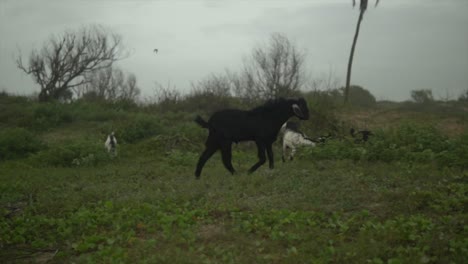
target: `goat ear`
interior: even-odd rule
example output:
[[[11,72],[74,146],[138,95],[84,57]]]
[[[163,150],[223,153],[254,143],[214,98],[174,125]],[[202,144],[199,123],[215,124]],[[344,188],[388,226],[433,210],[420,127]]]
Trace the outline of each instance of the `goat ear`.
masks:
[[[304,115],[302,111],[298,105],[297,104],[293,104],[292,107],[294,113],[299,117],[303,117]]]

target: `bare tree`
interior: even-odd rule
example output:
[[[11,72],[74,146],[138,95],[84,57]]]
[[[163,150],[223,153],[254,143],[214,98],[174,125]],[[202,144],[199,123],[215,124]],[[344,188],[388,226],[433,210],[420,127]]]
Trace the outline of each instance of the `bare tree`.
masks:
[[[180,92],[179,92],[174,85],[173,87],[169,81],[167,85],[168,86],[163,86],[163,85],[157,82],[155,83],[154,96],[155,102],[160,105],[174,105],[178,103],[182,100],[182,96]]]
[[[117,86],[123,82],[123,78],[118,79],[118,74],[122,75],[121,71],[112,67],[108,67],[103,69],[92,71],[84,75],[84,80],[85,80],[83,84],[73,88],[78,97],[82,97],[93,98],[103,100],[111,100],[115,99],[117,91]]]
[[[197,83],[191,83],[192,88],[191,95],[212,95],[218,97],[231,97],[231,85],[230,80],[228,75],[218,74],[211,74],[211,75],[203,79]]]
[[[327,73],[323,73],[318,76],[313,78],[309,78],[306,83],[306,90],[319,91],[328,91],[333,89],[337,89],[340,85],[340,80],[336,75],[335,71],[331,68],[330,67]]]
[[[244,64],[244,68],[238,79],[237,93],[250,98],[265,99],[276,98],[282,96],[290,96],[296,94],[303,84],[304,80],[303,65],[304,67],[304,54],[298,50],[294,44],[290,42],[287,37],[278,33],[276,33],[271,36],[269,44],[264,47],[259,47],[254,49],[250,58]]]
[[[71,88],[81,85],[87,82],[84,75],[93,71],[109,67],[116,61],[124,57],[122,54],[122,45],[120,35],[114,34],[100,26],[83,27],[76,31],[67,31],[61,35],[53,36],[48,40],[40,50],[35,49],[30,53],[27,65],[23,63],[21,52],[16,59],[17,67],[27,74],[32,76],[35,82],[40,85],[39,101],[57,100],[69,94]]]
[[[121,87],[120,94],[119,96],[120,100],[131,101],[135,101],[136,99],[140,94],[140,90],[137,85],[137,80],[135,74],[131,73],[132,74],[129,74],[124,85]]]
[[[345,105],[348,101],[351,77],[352,67],[354,56],[355,49],[357,41],[359,34],[361,23],[363,19],[364,14],[367,9],[368,4],[368,0],[360,0],[360,12],[353,41],[350,53],[347,70],[347,74],[345,90],[344,99]],[[380,0],[376,0],[375,5],[377,6]],[[353,0],[353,7],[355,6],[356,2],[357,1]]]
[[[93,71],[84,75],[85,84],[78,86],[74,88],[75,92],[78,96],[90,99],[94,99],[112,101],[124,100],[135,101],[140,93],[140,90],[137,85],[137,81],[136,77],[133,73],[129,73],[127,76],[120,68],[112,67],[113,66],[102,69]]]
[[[254,81],[251,77],[253,76],[247,73],[245,70],[240,73],[227,71],[227,77],[230,82],[230,88],[234,95],[242,100],[244,104],[249,105],[255,103],[256,100],[260,99],[259,96],[253,88],[255,86]]]

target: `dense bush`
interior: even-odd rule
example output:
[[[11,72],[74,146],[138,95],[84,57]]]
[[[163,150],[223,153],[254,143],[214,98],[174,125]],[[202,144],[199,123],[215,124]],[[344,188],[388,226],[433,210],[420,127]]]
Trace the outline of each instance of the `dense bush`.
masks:
[[[70,108],[68,105],[56,103],[45,103],[41,104],[37,104],[34,110],[33,119],[31,125],[32,128],[39,130],[45,129],[49,129],[60,125],[65,123],[69,123],[73,121],[73,117],[70,112]]]
[[[428,89],[422,89],[420,90],[412,90],[411,93],[411,97],[416,103],[425,104],[433,102],[434,100],[432,92],[432,90]]]
[[[0,128],[4,126],[16,127],[17,126],[25,127],[30,124],[33,120],[33,111],[31,110],[33,103],[29,102],[26,97],[12,96],[5,93],[0,93]]]
[[[118,125],[116,132],[119,138],[124,142],[129,143],[133,143],[139,140],[162,133],[162,127],[160,124],[160,120],[156,117],[141,114],[136,116],[131,120]]]
[[[105,150],[103,145],[101,142],[87,141],[74,141],[52,146],[45,150],[38,153],[32,157],[33,162],[40,166],[57,166],[61,167],[80,166],[93,166],[103,162],[107,161],[111,158]]]
[[[321,146],[314,148],[305,148],[301,156],[313,159],[344,159],[391,162],[394,161],[417,162],[435,162],[441,166],[449,166],[468,167],[468,133],[457,138],[449,139],[434,128],[435,127],[405,124],[395,129],[387,131],[374,131],[374,134],[367,143],[357,143],[351,138],[340,140],[331,140]]]
[[[443,165],[460,166],[458,167],[468,168],[468,134],[465,134],[457,138],[451,139],[446,141],[446,148],[438,153],[437,153],[436,157],[439,164]]]
[[[17,158],[21,158],[25,157],[42,149],[44,145],[37,137],[36,135],[29,131],[25,129],[21,128],[8,128],[0,131],[0,160],[4,160]]]
[[[376,105],[376,100],[374,96],[367,90],[360,86],[350,86],[349,94],[349,98],[348,98],[350,105],[361,107],[372,107]],[[344,93],[344,88],[341,88],[342,93]]]

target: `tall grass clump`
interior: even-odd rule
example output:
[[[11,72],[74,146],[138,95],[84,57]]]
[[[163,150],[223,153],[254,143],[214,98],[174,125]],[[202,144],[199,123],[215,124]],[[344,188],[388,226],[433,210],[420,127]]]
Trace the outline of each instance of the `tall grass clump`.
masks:
[[[22,158],[26,157],[31,154],[35,153],[44,148],[44,145],[41,141],[36,135],[29,131],[23,128],[7,128],[0,131],[0,161],[3,160]]]

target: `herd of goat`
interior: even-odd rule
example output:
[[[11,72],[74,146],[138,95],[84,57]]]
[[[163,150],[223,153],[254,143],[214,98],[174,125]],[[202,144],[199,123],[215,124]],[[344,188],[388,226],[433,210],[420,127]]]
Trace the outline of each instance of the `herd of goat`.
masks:
[[[196,179],[199,179],[203,168],[205,164],[216,151],[221,150],[222,161],[224,166],[230,173],[234,174],[235,170],[232,165],[232,144],[244,141],[254,141],[257,147],[257,151],[258,161],[247,171],[250,173],[254,172],[268,160],[270,169],[274,169],[274,164],[272,144],[276,141],[278,134],[282,133],[282,157],[283,163],[287,159],[292,160],[296,151],[296,147],[305,145],[314,146],[324,142],[332,136],[330,135],[314,138],[310,138],[300,131],[298,123],[287,121],[294,116],[302,120],[309,120],[309,110],[305,98],[288,98],[290,99],[278,98],[280,99],[269,100],[264,104],[250,110],[226,109],[215,112],[206,122],[200,115],[196,117],[195,122],[203,128],[208,129],[208,137],[205,143],[205,148],[200,156],[196,166],[195,175]],[[113,131],[106,139],[105,146],[108,152],[112,155],[117,155],[117,140]],[[367,141],[372,134],[369,130],[356,131],[352,127],[350,133],[352,137],[357,138],[356,141]],[[286,155],[289,149],[291,154]]]

